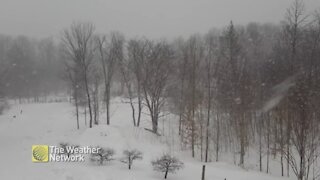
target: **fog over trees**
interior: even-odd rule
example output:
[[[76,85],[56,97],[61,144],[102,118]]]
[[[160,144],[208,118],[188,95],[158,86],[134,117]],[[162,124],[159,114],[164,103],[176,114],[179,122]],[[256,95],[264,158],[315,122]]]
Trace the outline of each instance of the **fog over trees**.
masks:
[[[75,107],[75,128],[79,129],[79,114],[85,113],[87,128],[100,124],[112,124],[112,116],[110,116],[110,102],[113,97],[120,96],[126,99],[131,108],[132,119],[127,119],[136,127],[140,127],[141,113],[146,112],[150,119],[150,127],[142,127],[158,136],[162,136],[162,131],[159,127],[160,120],[165,119],[167,113],[174,114],[177,120],[176,131],[181,139],[181,149],[190,151],[190,156],[203,162],[220,161],[220,155],[224,153],[232,153],[234,163],[244,168],[249,151],[257,152],[260,171],[270,173],[270,158],[279,160],[282,176],[295,176],[298,180],[319,179],[320,131],[320,11],[308,12],[301,0],[295,0],[287,10],[285,17],[279,24],[250,23],[246,25],[239,25],[234,21],[226,22],[225,28],[209,30],[207,34],[194,34],[187,38],[164,39],[156,40],[139,37],[128,39],[120,32],[96,33],[94,24],[87,22],[75,22],[62,31],[60,39],[54,40],[49,38],[38,40],[23,36],[15,37],[0,35],[0,113],[7,105],[6,101],[13,100],[17,103],[44,102],[50,101],[49,97],[67,94],[71,98],[63,100],[72,102]],[[106,119],[99,117],[104,112]]]
[[[63,72],[63,66],[60,55],[59,47],[52,39],[48,38],[48,39],[36,40],[23,36],[13,37],[2,35],[0,36],[1,62],[1,98],[8,97],[18,101],[21,103],[25,101],[33,101],[38,102],[45,99],[40,99],[40,97],[44,98],[53,93],[58,93],[63,87],[61,72]]]

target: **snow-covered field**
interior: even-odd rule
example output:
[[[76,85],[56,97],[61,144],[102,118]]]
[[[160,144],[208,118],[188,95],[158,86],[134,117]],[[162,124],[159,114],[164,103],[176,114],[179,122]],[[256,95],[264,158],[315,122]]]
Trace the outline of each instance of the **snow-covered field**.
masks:
[[[11,108],[0,117],[0,141],[1,145],[0,154],[0,180],[66,180],[152,180],[163,179],[163,174],[153,171],[150,161],[166,152],[172,153],[185,163],[185,168],[174,174],[169,174],[167,179],[182,180],[190,180],[201,179],[201,173],[202,163],[191,158],[189,152],[180,152],[178,138],[175,138],[175,133],[169,129],[165,137],[158,137],[141,128],[135,128],[132,126],[130,106],[119,101],[114,101],[112,105],[112,120],[110,126],[104,125],[96,126],[90,129],[85,127],[81,118],[81,129],[76,131],[76,121],[73,115],[74,111],[74,107],[68,103],[57,103],[12,105]],[[118,159],[122,157],[122,150],[135,148],[143,151],[143,160],[134,162],[132,170],[128,170],[126,165],[116,160],[101,166],[94,164],[87,159],[86,162],[63,162],[33,163],[31,160],[31,146],[35,144],[40,144],[57,145],[62,142],[66,142],[83,146],[94,146],[99,145],[103,147],[110,147],[116,150],[115,158]],[[251,170],[245,170],[226,162],[221,162],[217,163],[208,163],[206,169],[206,180],[240,180],[267,180],[286,179],[274,175],[270,175]],[[148,126],[147,116],[143,116],[142,126]],[[168,120],[173,121],[169,116]]]

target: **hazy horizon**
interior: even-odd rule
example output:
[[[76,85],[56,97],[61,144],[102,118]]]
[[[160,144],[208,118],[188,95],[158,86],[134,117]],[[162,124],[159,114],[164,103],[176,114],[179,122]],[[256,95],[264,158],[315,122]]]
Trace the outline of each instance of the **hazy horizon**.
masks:
[[[246,24],[250,22],[269,23],[279,23],[284,17],[286,10],[290,5],[293,0],[244,0],[240,1],[228,0],[201,0],[197,1],[189,0],[163,0],[159,1],[153,0],[122,0],[118,1],[112,0],[93,0],[89,1],[81,0],[57,0],[53,1],[45,0],[0,0],[1,4],[0,9],[0,20],[1,24],[0,33],[8,35],[24,35],[35,38],[53,37],[57,37],[63,29],[69,27],[72,22],[79,21],[88,21],[94,24],[98,33],[104,33],[112,31],[121,31],[126,37],[145,36],[151,38],[159,38],[163,37],[170,38],[178,36],[187,36],[194,33],[203,33],[214,27],[220,28],[226,26],[231,19],[236,24]],[[307,12],[311,12],[320,8],[320,0],[305,0]]]

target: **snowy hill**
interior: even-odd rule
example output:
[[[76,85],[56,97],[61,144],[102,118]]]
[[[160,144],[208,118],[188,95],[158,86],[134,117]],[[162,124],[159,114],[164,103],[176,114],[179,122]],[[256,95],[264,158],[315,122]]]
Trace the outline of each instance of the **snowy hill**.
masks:
[[[152,170],[151,161],[164,153],[168,152],[176,156],[185,163],[185,168],[174,174],[170,174],[167,179],[176,180],[188,180],[201,179],[201,173],[202,163],[191,158],[188,152],[181,152],[179,149],[179,143],[173,132],[166,132],[167,136],[156,136],[142,128],[148,126],[148,116],[143,117],[142,127],[138,128],[133,128],[130,116],[130,106],[117,99],[113,101],[112,108],[113,111],[111,125],[109,126],[103,124],[92,128],[86,128],[83,122],[83,117],[81,120],[81,130],[76,130],[75,118],[73,116],[74,107],[67,103],[30,104],[12,105],[11,109],[0,117],[0,138],[1,146],[0,155],[1,163],[0,167],[5,167],[0,170],[0,179],[11,180],[41,180],[43,179],[52,180],[154,180],[163,179],[163,174]],[[57,145],[62,142],[66,142],[83,146],[97,146],[113,148],[116,152],[114,161],[108,163],[102,166],[99,166],[91,162],[87,158],[86,162],[63,162],[33,163],[31,160],[31,146],[35,144],[40,144]],[[255,180],[267,180],[286,179],[265,174],[260,172],[244,170],[238,167],[228,163],[219,162],[207,164],[206,173],[206,179],[211,180]],[[119,161],[124,150],[135,148],[143,152],[143,160],[134,162],[132,170],[128,170],[127,165]],[[170,126],[170,123],[164,123],[163,126]],[[168,117],[167,120],[173,121],[173,118]]]

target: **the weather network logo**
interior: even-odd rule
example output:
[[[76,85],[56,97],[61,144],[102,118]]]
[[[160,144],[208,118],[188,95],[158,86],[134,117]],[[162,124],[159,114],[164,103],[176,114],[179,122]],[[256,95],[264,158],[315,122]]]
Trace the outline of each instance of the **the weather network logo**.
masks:
[[[32,162],[84,162],[86,154],[88,155],[92,154],[96,154],[100,152],[100,148],[99,147],[95,147],[83,146],[83,147],[76,145],[68,145],[61,147],[62,146],[36,145],[32,145]]]
[[[49,156],[49,149],[48,145],[33,145],[32,148],[32,162],[48,162]]]

